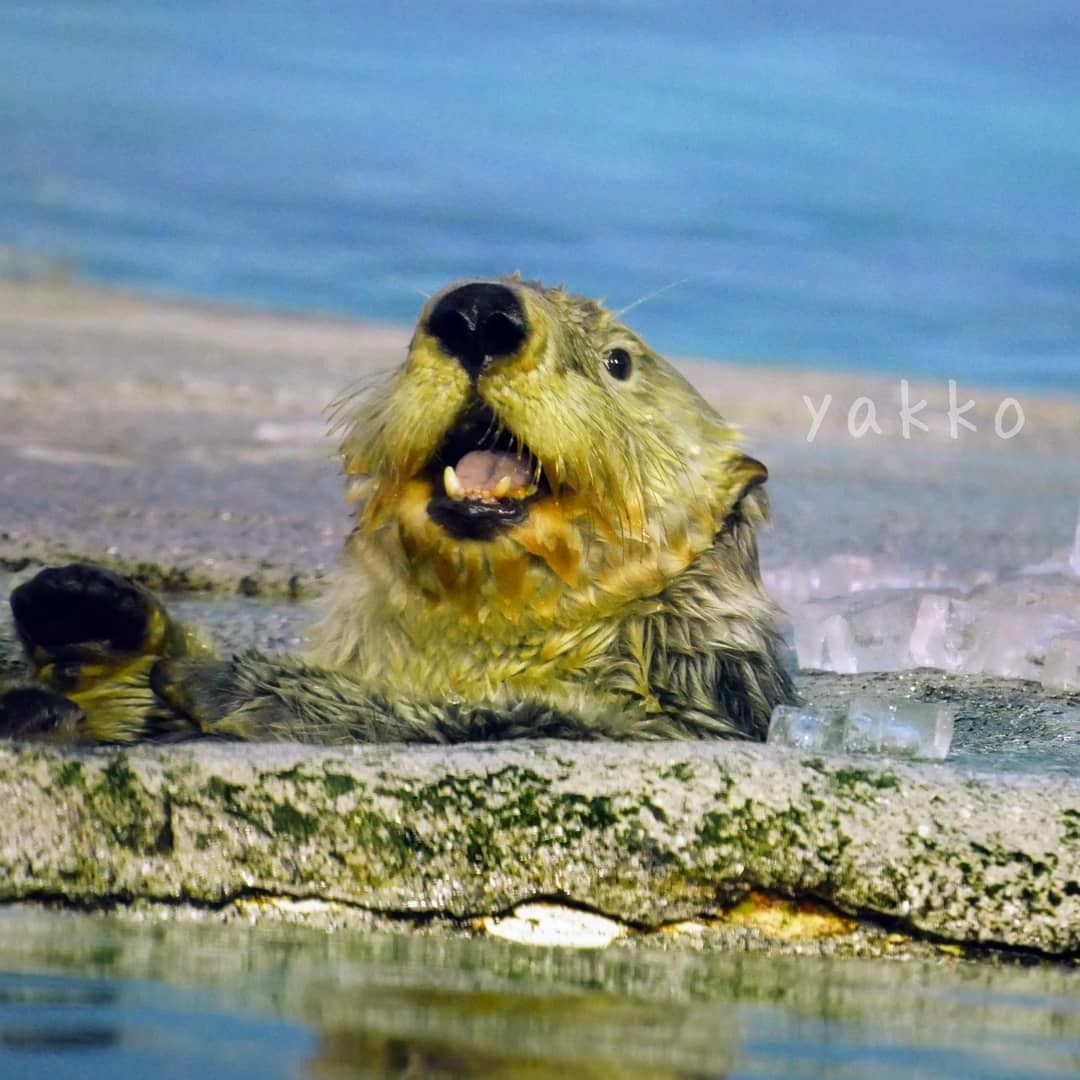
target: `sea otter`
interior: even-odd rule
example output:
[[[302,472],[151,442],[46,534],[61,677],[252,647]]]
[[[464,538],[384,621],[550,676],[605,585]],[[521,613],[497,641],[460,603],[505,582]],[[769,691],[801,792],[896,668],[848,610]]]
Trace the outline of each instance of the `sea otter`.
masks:
[[[107,570],[84,564],[45,570],[12,592],[12,614],[37,682],[10,689],[0,701],[0,732],[66,742],[123,742],[193,735],[331,743],[359,741],[455,741],[526,736],[657,738],[714,736],[762,739],[773,707],[794,700],[772,605],[761,585],[754,529],[767,515],[765,466],[739,449],[736,433],[679,374],[601,303],[515,277],[452,284],[425,303],[402,366],[380,385],[342,395],[333,412],[357,517],[304,657],[247,654],[216,659],[194,633],[173,621],[153,594]]]

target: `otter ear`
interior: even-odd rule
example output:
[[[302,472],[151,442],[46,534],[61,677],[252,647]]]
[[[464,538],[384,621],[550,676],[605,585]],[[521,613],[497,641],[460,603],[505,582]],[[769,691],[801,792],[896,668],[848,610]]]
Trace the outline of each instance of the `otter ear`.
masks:
[[[768,478],[768,471],[765,465],[756,459],[746,455],[740,454],[731,463],[734,505],[743,499],[748,493],[766,482]]]
[[[768,472],[764,464],[752,457],[736,452],[725,463],[719,494],[719,505],[715,511],[718,532],[728,526],[734,514],[751,521],[761,521],[767,513],[764,495],[748,498],[767,481]]]

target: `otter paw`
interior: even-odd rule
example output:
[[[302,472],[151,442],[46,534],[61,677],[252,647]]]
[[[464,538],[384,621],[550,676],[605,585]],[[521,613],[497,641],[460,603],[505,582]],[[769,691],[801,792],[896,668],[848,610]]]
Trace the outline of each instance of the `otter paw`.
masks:
[[[81,741],[81,726],[86,718],[82,709],[71,700],[43,687],[18,687],[0,696],[0,738],[54,742],[69,744]]]
[[[160,659],[150,669],[149,684],[156,697],[178,715],[186,718],[203,731],[208,731],[217,723],[244,703],[245,698],[237,676],[238,659],[228,660],[186,659]]]
[[[31,658],[39,667],[51,662],[70,660],[100,661],[115,657],[159,653],[169,623],[161,607],[150,592],[118,574],[90,564],[75,563],[67,566],[43,570],[11,593],[11,605],[17,630]]]

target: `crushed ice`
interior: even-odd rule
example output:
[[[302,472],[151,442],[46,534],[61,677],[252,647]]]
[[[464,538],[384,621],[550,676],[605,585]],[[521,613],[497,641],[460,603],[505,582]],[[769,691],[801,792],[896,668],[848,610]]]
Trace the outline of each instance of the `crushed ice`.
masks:
[[[932,667],[950,672],[1035,680],[1052,689],[1080,690],[1080,519],[1072,547],[1006,578],[983,570],[957,576],[940,567],[920,569],[883,565],[866,556],[833,556],[816,567],[790,566],[766,572],[766,581],[775,598],[787,609],[799,667],[849,673]]]

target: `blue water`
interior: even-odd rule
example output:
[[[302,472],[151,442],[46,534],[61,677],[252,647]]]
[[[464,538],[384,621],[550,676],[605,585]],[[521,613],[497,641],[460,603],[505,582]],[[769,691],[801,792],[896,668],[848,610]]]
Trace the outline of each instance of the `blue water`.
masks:
[[[47,973],[0,972],[0,1075],[21,1080],[114,1080],[125,1077],[152,1077],[156,1080],[189,1080],[196,1077],[218,1080],[264,1080],[302,1076],[301,1066],[314,1049],[316,1038],[299,1023],[255,1016],[224,1008],[209,992],[167,987],[154,982]]]
[[[638,1],[346,4],[238,0],[186,3],[6,0],[0,9],[0,243],[58,259],[83,276],[155,290],[410,322],[425,291],[456,277],[515,269],[625,305],[678,279],[690,279],[632,312],[633,324],[666,352],[848,366],[1031,386],[1080,388],[1080,16],[1074,0],[954,2],[855,0],[814,3],[670,3]]]
[[[356,1080],[377,1077],[528,1077],[539,1080],[610,1076],[648,1080],[723,1076],[748,1080],[847,1078],[851,1080],[1046,1080],[1080,1076],[1080,1013],[1075,974],[1064,966],[948,965],[930,960],[867,960],[712,951],[539,949],[500,942],[341,930],[333,933],[266,925],[135,922],[10,908],[0,913],[0,1077],[22,1080],[281,1080]]]

